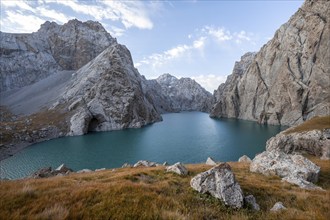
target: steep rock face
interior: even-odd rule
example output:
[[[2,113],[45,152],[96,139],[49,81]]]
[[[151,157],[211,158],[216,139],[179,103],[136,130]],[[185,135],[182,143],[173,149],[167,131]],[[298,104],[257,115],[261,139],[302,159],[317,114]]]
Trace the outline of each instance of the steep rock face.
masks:
[[[107,47],[116,42],[104,28],[100,23],[93,21],[82,22],[74,19],[63,25],[59,25],[54,22],[47,22],[43,24],[38,32],[41,35],[47,36],[51,52],[54,58],[61,68],[68,70],[77,70],[100,54]]]
[[[178,112],[181,110],[175,108],[171,102],[170,98],[165,94],[162,92],[162,88],[160,84],[155,80],[154,79],[150,80],[145,79],[143,85],[143,90],[145,94],[145,95],[154,105],[159,113],[174,112]]]
[[[189,78],[182,78],[178,79],[170,74],[163,74],[155,80],[149,80],[145,88],[145,92],[147,95],[153,102],[159,112],[168,112],[191,111],[196,111],[209,112],[211,108],[212,102],[212,95],[203,88],[195,81]]]
[[[36,82],[40,79],[46,78],[46,77],[60,69],[54,58],[51,54],[46,38],[38,36],[38,33],[26,34],[12,34],[0,32],[0,91],[2,92],[8,90],[22,87]]]
[[[106,48],[117,41],[106,32],[100,23],[91,21],[83,22],[76,20],[72,20],[63,25],[59,25],[54,22],[45,22],[37,32],[30,34],[13,34],[0,32],[0,91],[5,91],[20,88],[24,86],[29,85],[47,77],[48,76],[54,74],[59,70],[76,70],[83,66],[94,58]]]
[[[211,114],[212,117],[233,117],[250,120],[259,121],[260,123],[290,125],[298,124],[316,115],[326,115],[330,114],[330,94],[329,90],[330,84],[330,67],[329,62],[330,58],[330,54],[329,50],[330,46],[330,29],[329,25],[330,7],[330,1],[325,1],[307,0],[304,4],[291,18],[286,24],[282,25],[275,34],[274,38],[264,45],[245,69],[242,75],[236,73],[237,69],[235,65],[233,74],[228,78],[226,83],[220,86],[215,94],[216,103],[213,107]]]
[[[70,135],[81,135],[91,131],[105,131],[122,129],[127,128],[137,128],[147,124],[161,120],[160,116],[154,107],[143,94],[141,82],[143,79],[133,65],[132,59],[129,51],[125,46],[118,44],[114,44],[105,50],[93,60],[80,69],[76,72],[66,90],[63,94],[63,98],[59,103],[68,106],[73,115],[70,120]]]
[[[213,117],[229,117],[227,118],[239,117],[240,109],[239,111],[240,105],[240,98],[238,92],[239,81],[243,76],[249,66],[252,62],[255,56],[255,53],[247,53],[242,56],[240,61],[235,63],[234,69],[232,74],[228,76],[226,82],[220,85],[214,94],[215,103],[212,109],[210,116]]]

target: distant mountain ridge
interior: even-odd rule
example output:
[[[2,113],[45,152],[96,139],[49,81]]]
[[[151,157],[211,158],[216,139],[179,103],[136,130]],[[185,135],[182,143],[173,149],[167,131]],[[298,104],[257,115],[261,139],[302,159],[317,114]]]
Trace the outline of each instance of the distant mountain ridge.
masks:
[[[181,78],[179,79],[167,73],[160,76],[154,80],[148,80],[148,84],[147,86],[146,93],[153,101],[156,107],[159,112],[170,112],[189,111],[193,111],[210,112],[212,105],[213,99],[212,94],[207,91],[199,84],[196,81],[189,78]]]
[[[209,116],[214,117],[230,117],[256,121],[267,124],[295,125],[300,123],[315,116],[330,115],[330,24],[330,1],[306,0],[302,7],[292,16],[288,22],[281,26],[272,39],[255,54],[246,54],[235,66],[233,72],[228,78],[225,84],[220,85],[214,95],[216,101]]]

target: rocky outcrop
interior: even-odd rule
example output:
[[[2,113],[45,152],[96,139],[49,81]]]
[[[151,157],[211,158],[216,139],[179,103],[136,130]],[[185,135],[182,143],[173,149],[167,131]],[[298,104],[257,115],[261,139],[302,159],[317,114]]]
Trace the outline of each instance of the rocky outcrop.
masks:
[[[132,168],[133,166],[132,165],[128,163],[124,163],[122,166],[122,168]]]
[[[251,208],[253,209],[251,210],[260,211],[260,207],[258,203],[257,204],[255,197],[253,195],[249,195],[245,197],[244,196],[244,201],[245,205]]]
[[[144,91],[146,95],[153,103],[156,107],[158,111],[162,113],[167,112],[194,111],[209,112],[211,108],[213,97],[212,99],[212,95],[203,88],[195,81],[189,78],[182,78],[178,79],[170,74],[163,74],[155,80],[148,80],[144,86]]]
[[[69,172],[73,172],[73,170],[69,168],[64,164],[61,164],[57,169],[56,167],[55,171],[58,171],[62,173],[67,173],[69,170]]]
[[[217,163],[212,159],[214,158],[208,157],[205,163],[205,164],[213,166],[217,165]]]
[[[50,167],[48,167],[42,168],[38,170],[28,177],[29,178],[39,179],[40,178],[46,178],[56,176],[61,176],[69,174],[72,172],[73,172],[73,170],[67,167],[63,164],[58,167],[58,168],[54,170]]]
[[[178,162],[173,165],[167,167],[166,170],[168,172],[172,172],[176,173],[180,175],[186,175],[188,174],[188,170],[187,169],[182,163]]]
[[[273,150],[278,150],[282,151],[286,153],[295,153],[293,152],[307,153],[319,157],[323,159],[330,159],[330,129],[316,130],[307,131],[301,132],[288,133],[290,129],[280,133],[274,137],[269,139],[266,144],[266,149],[270,151]]]
[[[217,166],[205,172],[199,174],[193,178],[190,183],[191,187],[201,193],[208,193],[224,202],[227,205],[233,208],[242,208],[244,204],[244,196],[239,184],[237,183],[234,175],[231,170],[231,167],[226,163],[222,163]]]
[[[13,34],[0,32],[0,91],[3,91],[20,88],[24,86],[32,84],[53,74],[60,70],[77,70],[90,61],[112,44],[116,43],[116,39],[112,38],[105,30],[100,23],[92,21],[81,22],[75,19],[63,25],[59,25],[54,22],[45,22],[37,32],[30,34]]]
[[[239,158],[238,162],[240,162],[251,163],[252,161],[248,156],[244,155],[243,156]]]
[[[104,131],[117,130],[127,128],[138,128],[151,123],[161,120],[161,117],[152,104],[146,98],[142,90],[141,82],[143,79],[133,65],[132,59],[129,51],[125,46],[118,44],[114,44],[106,49],[94,59],[76,72],[67,88],[63,94],[59,104],[68,106],[73,115],[70,120],[70,135],[81,135],[91,131]]]
[[[156,167],[156,163],[154,162],[152,162],[144,160],[141,160],[139,161],[132,166],[135,167]]]
[[[307,189],[321,189],[313,184],[318,181],[320,171],[320,167],[319,167],[309,160],[301,155],[291,154],[287,154],[283,152],[279,151],[264,151],[264,152],[256,156],[253,160],[250,166],[250,171],[253,172],[261,173],[265,175],[276,175],[282,178],[283,180],[299,186],[299,187]]]
[[[286,210],[287,209],[283,204],[282,202],[276,202],[272,208],[271,207],[270,211],[274,212],[283,211],[281,210]]]
[[[286,24],[282,25],[271,40],[255,55],[249,54],[243,56],[241,61],[236,64],[232,75],[228,77],[226,83],[221,85],[215,93],[215,98],[216,102],[211,112],[211,117],[232,117],[256,121],[267,124],[295,125],[300,123],[307,119],[317,115],[330,115],[330,109],[329,76],[330,68],[329,64],[330,56],[329,50],[330,46],[330,28],[329,24],[330,8],[330,1],[306,0],[302,7],[294,14]]]
[[[92,170],[88,169],[83,169],[76,172],[77,173],[87,173],[94,172]]]

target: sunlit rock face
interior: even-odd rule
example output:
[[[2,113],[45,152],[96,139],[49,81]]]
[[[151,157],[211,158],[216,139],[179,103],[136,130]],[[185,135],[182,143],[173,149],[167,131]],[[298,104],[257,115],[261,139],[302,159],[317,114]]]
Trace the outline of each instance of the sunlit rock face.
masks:
[[[330,1],[321,1],[307,0],[299,10],[291,17],[289,21],[280,27],[275,34],[272,40],[263,46],[259,52],[254,55],[250,54],[243,56],[240,62],[236,63],[233,74],[229,76],[225,84],[220,85],[218,89],[214,94],[216,102],[211,111],[211,117],[232,117],[256,121],[267,124],[272,124],[293,125],[298,124],[317,115],[330,115],[330,94],[329,90],[330,74],[330,64],[329,66],[330,54],[329,50],[330,42],[329,11],[330,5]]]

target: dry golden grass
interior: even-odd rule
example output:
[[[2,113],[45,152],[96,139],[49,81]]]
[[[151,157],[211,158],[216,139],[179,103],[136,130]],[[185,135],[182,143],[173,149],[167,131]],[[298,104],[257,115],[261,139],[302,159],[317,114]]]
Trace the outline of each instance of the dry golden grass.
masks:
[[[298,132],[310,131],[311,130],[320,130],[328,128],[330,128],[330,116],[324,116],[322,117],[315,117],[297,126],[286,130],[284,133],[287,134]]]
[[[196,192],[190,187],[190,179],[200,172],[207,170],[210,166],[198,164],[194,165],[188,165],[189,175],[184,177],[171,173],[165,173],[164,167],[148,168],[126,168],[113,171],[109,170],[82,174],[74,174],[67,176],[36,180],[32,179],[0,182],[0,219],[190,219],[327,219],[330,215],[329,199],[330,195],[330,162],[313,158],[314,162],[321,166],[321,175],[319,185],[323,187],[326,191],[307,191],[283,182],[278,177],[269,177],[249,172],[249,165],[245,163],[229,163],[232,167],[237,179],[246,195],[253,194],[262,208],[259,213],[248,209],[234,210],[225,206],[218,200],[208,195],[203,195]],[[282,201],[288,210],[277,213],[270,213],[270,208],[278,201]]]

